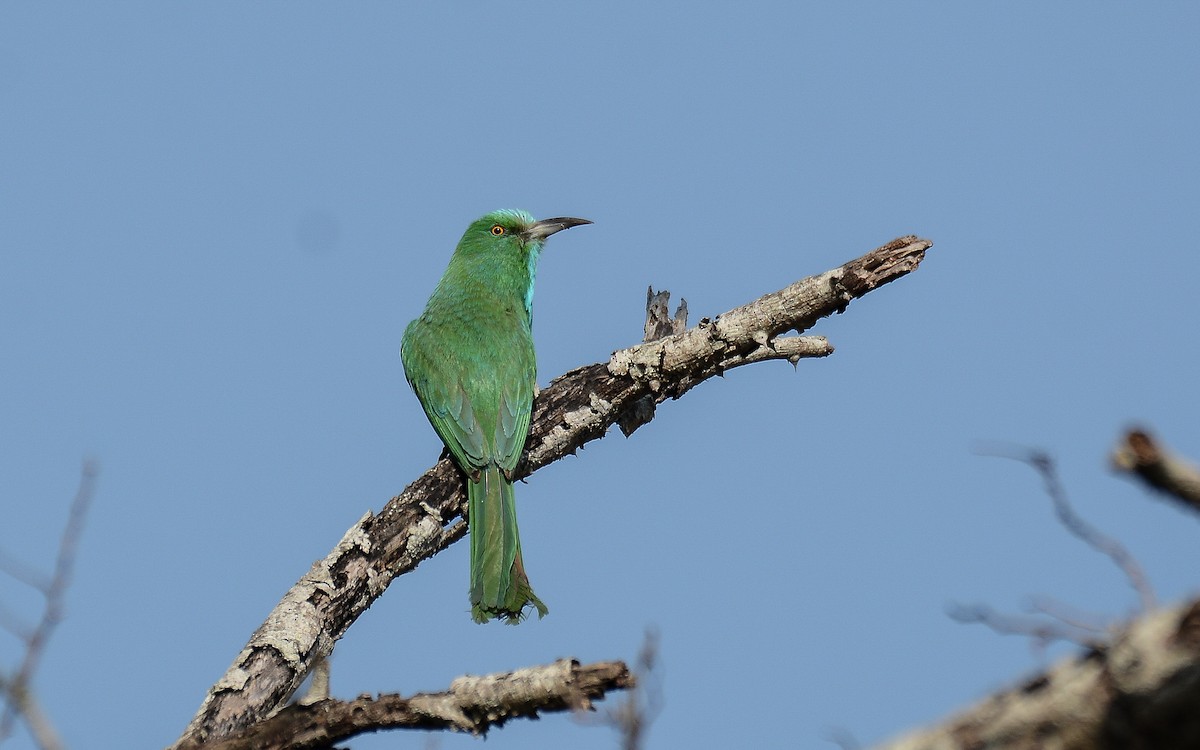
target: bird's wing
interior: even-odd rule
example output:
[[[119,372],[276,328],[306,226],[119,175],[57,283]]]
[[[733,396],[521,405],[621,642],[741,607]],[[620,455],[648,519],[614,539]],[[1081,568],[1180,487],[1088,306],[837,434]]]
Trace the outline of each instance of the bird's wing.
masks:
[[[503,470],[510,471],[515,468],[525,444],[529,427],[534,386],[534,379],[531,372],[528,377],[522,377],[519,382],[515,382],[504,388],[500,395],[499,411],[495,433],[495,450],[497,463]]]
[[[469,473],[494,463],[508,473],[515,468],[526,442],[536,376],[536,362],[531,341],[526,330],[518,329],[509,337],[499,336],[492,347],[470,357],[450,357],[446,346],[434,346],[415,320],[402,341],[401,354],[407,378],[433,427],[460,466]]]
[[[489,462],[489,451],[485,432],[477,419],[471,399],[462,381],[462,374],[449,367],[445,357],[430,355],[417,335],[407,335],[402,343],[401,353],[405,368],[406,378],[413,389],[429,421],[460,467],[469,472],[485,467]]]
[[[445,388],[436,386],[428,381],[410,381],[432,426],[461,467],[468,471],[485,467],[490,462],[484,431],[475,416],[470,398],[460,382],[447,383]]]

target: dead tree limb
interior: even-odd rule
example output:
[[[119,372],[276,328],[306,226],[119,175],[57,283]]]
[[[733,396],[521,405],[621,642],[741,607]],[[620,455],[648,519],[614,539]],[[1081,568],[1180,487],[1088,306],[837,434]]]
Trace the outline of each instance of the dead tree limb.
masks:
[[[788,332],[802,333],[823,317],[844,311],[850,302],[915,270],[932,242],[906,235],[844,265],[797,282],[683,332],[613,353],[609,361],[579,368],[554,379],[535,401],[525,455],[515,474],[525,476],[599,438],[628,411],[681,396],[697,384],[734,367],[775,358],[797,363],[801,358],[826,356],[834,350],[822,337],[786,336]],[[284,597],[247,643],[225,675],[213,686],[180,741],[209,741],[225,737],[266,718],[294,693],[315,661],[331,653],[335,643],[397,575],[404,574],[466,534],[464,479],[449,459],[442,459],[376,514],[366,513],[323,560],[318,561]]]
[[[480,677],[466,676],[455,679],[447,691],[403,697],[398,695],[361,696],[351,701],[327,699],[304,705],[292,704],[261,722],[224,739],[202,745],[205,750],[317,750],[365,733],[388,729],[451,730],[481,735],[513,718],[537,718],[541,712],[591,710],[591,700],[602,699],[608,691],[632,688],[636,680],[622,662],[603,662],[587,665],[564,659],[551,664]],[[185,742],[179,750],[202,747]]]
[[[1152,489],[1162,493],[1194,512],[1200,512],[1200,468],[1193,464],[1174,455],[1144,429],[1132,429],[1127,431],[1111,454],[1110,461],[1115,470],[1132,474]]]
[[[878,746],[875,750],[963,750],[986,747],[990,750],[1020,750],[1051,747],[1063,750],[1099,750],[1103,748],[1153,748],[1157,750],[1182,750],[1200,747],[1200,636],[1200,599],[1181,606],[1153,611],[1126,625],[1109,644],[1091,649],[1060,664],[1017,687],[992,696],[945,723]]]

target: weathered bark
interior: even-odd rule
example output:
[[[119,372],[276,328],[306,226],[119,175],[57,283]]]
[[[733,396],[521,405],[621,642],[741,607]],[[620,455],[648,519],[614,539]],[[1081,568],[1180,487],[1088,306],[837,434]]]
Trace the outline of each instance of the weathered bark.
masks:
[[[360,734],[387,729],[413,729],[461,731],[481,735],[513,718],[536,718],[542,712],[591,709],[591,700],[602,699],[609,690],[624,689],[634,686],[634,677],[622,662],[604,662],[583,666],[572,660],[560,660],[552,664],[479,677],[467,676],[456,678],[445,692],[415,695],[407,698],[397,695],[362,696],[350,701],[327,699],[304,705],[294,704],[229,737],[204,744],[182,743],[180,750],[203,747],[207,750],[314,750],[327,747]]]
[[[1097,646],[1008,691],[998,693],[942,725],[878,746],[876,750],[1027,750],[1042,748],[1061,750],[1191,750],[1200,746],[1200,619],[1200,599],[1176,608],[1155,610],[1125,626],[1108,644]]]
[[[828,356],[833,350],[823,337],[781,336],[788,331],[804,332],[822,317],[844,311],[851,301],[916,269],[932,242],[907,235],[838,268],[805,279],[681,333],[614,353],[609,361],[579,368],[554,379],[535,401],[526,451],[515,475],[521,478],[603,436],[609,427],[635,409],[642,412],[636,424],[652,418],[654,404],[680,396],[704,380],[738,366],[777,358],[796,363],[800,358]],[[392,580],[466,535],[465,494],[461,475],[450,460],[444,458],[374,515],[368,512],[350,529],[330,554],[315,564],[286,595],[251,638],[225,675],[212,687],[181,740],[206,741],[225,737],[265,718],[294,693],[315,661],[330,654],[336,641]]]

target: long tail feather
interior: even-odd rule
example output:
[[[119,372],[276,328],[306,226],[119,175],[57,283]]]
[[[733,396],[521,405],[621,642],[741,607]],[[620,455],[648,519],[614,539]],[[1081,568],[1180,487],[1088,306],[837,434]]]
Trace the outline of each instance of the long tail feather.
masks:
[[[547,615],[548,609],[532,590],[523,566],[516,515],[514,487],[496,465],[491,465],[480,473],[478,481],[468,480],[469,517],[471,556],[471,584],[470,595],[473,619],[482,624],[492,619],[502,619],[511,625],[523,619],[525,606],[533,605],[541,617]]]

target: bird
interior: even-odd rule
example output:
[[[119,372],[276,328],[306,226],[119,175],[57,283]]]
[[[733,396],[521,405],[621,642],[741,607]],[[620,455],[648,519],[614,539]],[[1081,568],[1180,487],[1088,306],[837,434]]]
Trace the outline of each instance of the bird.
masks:
[[[549,610],[535,594],[525,573],[517,524],[513,475],[526,441],[536,387],[536,361],[532,330],[532,306],[537,265],[547,238],[560,231],[593,222],[585,219],[561,217],[537,221],[525,210],[503,209],[486,214],[468,226],[422,313],[408,325],[402,337],[400,354],[405,375],[434,430],[466,478],[470,543],[470,601],[473,621],[483,624],[494,619],[516,625],[531,604],[543,618]]]

